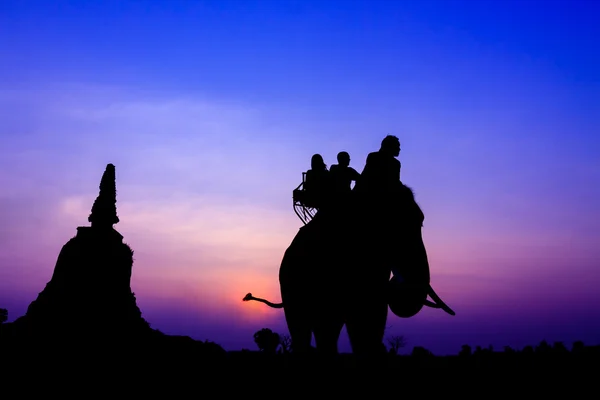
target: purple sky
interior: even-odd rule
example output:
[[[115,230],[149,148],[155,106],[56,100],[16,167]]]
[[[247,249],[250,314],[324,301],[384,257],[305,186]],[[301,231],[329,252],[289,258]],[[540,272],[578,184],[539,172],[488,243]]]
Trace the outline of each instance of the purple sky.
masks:
[[[426,309],[408,321],[389,315],[389,335],[403,334],[411,346],[425,346],[437,354],[457,354],[462,344],[522,347],[543,340],[600,344],[600,66],[598,5],[591,1],[302,1],[146,1],[90,1],[82,2],[2,2],[0,12],[0,48],[0,250],[0,307],[8,308],[10,321],[23,314],[50,278],[61,246],[87,221],[106,163],[114,163],[117,174],[119,229],[135,252],[132,286],[145,318],[162,332],[212,340],[228,349],[255,348],[251,334],[264,327],[286,334],[283,311],[240,301],[247,292],[279,301],[278,270],[281,257],[301,224],[291,208],[291,193],[316,152],[332,165],[338,151],[347,150],[357,171],[388,132],[402,139],[402,180],[414,189],[425,216],[424,236],[429,255],[434,288],[458,314],[453,318],[438,310]],[[344,335],[340,349],[349,349]]]

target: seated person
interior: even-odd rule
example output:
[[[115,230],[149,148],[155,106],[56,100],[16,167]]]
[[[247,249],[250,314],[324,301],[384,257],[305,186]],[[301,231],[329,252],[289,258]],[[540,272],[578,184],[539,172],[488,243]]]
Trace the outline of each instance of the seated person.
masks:
[[[306,173],[306,179],[304,183],[304,189],[306,193],[305,199],[305,205],[309,207],[320,208],[323,204],[329,193],[329,173],[322,157],[320,154],[314,154],[311,159],[311,168]]]
[[[383,232],[389,229],[388,221],[397,213],[398,196],[402,187],[400,176],[401,163],[397,158],[400,152],[400,142],[397,137],[389,135],[382,140],[380,150],[368,154],[365,166],[353,190],[355,199],[366,210],[364,222],[372,226],[368,228]]]
[[[352,190],[351,185],[353,181],[357,182],[361,175],[353,168],[349,166],[350,162],[350,157],[348,153],[344,151],[337,154],[338,165],[332,165],[330,169],[330,175],[333,194],[337,202],[343,201],[348,198]]]
[[[332,201],[338,211],[340,211],[344,215],[348,210],[352,193],[352,182],[356,183],[360,179],[360,175],[354,168],[350,167],[350,156],[346,151],[342,151],[337,154],[338,164],[336,165],[332,165],[329,171],[331,178]]]

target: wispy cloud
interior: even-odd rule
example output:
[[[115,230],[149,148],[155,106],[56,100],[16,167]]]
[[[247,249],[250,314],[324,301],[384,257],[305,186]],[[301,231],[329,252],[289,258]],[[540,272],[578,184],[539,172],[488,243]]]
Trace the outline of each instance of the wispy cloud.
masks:
[[[339,134],[314,142],[316,132],[341,130],[354,136],[348,146],[356,169],[362,169],[362,154],[377,148],[379,142],[332,123],[306,137],[300,115],[278,108],[101,87],[71,86],[0,92],[0,222],[0,293],[15,293],[11,305],[22,312],[48,281],[61,246],[87,221],[106,163],[117,165],[117,208],[121,221],[116,227],[136,252],[132,285],[144,313],[159,328],[185,334],[187,328],[201,329],[203,319],[224,332],[230,325],[258,328],[267,323],[284,330],[283,314],[258,304],[240,301],[247,291],[279,301],[278,270],[281,257],[301,224],[291,209],[291,190],[296,186],[313,152],[333,155],[346,146],[347,137]],[[501,311],[525,303],[551,307],[563,301],[551,295],[560,285],[535,285],[543,277],[554,276],[579,287],[581,295],[570,297],[578,301],[593,292],[597,280],[593,272],[593,260],[597,255],[598,227],[592,223],[598,211],[591,206],[598,193],[596,188],[582,189],[581,182],[596,174],[595,164],[580,162],[571,182],[543,184],[555,166],[520,169],[527,161],[525,150],[510,167],[501,160],[512,148],[498,136],[490,142],[469,132],[450,138],[434,135],[440,141],[431,146],[415,132],[407,135],[409,144],[431,152],[431,157],[418,157],[415,150],[402,159],[404,172],[426,214],[424,233],[436,291],[467,320],[495,307]],[[402,321],[408,332],[426,323],[442,318],[435,312],[427,312],[412,322]],[[475,164],[489,156],[482,150],[502,146],[505,152],[498,152],[482,167]],[[451,157],[479,151],[461,164]],[[520,309],[521,317],[537,312],[532,307]],[[515,178],[508,177],[515,169],[524,171]],[[547,196],[561,188],[560,195]]]
[[[285,133],[273,138],[263,112],[249,107],[186,99],[144,98],[91,88],[87,90],[66,90],[16,96],[22,104],[38,105],[37,117],[48,125],[21,124],[25,132],[7,131],[0,138],[3,168],[0,172],[0,184],[9,189],[1,194],[3,228],[0,232],[0,246],[13,257],[23,257],[38,266],[44,261],[38,284],[50,277],[58,251],[79,225],[86,225],[91,206],[98,193],[98,185],[106,163],[115,163],[117,172],[118,210],[121,221],[117,226],[136,252],[133,283],[142,297],[169,298],[180,303],[194,302],[195,308],[209,313],[210,305],[244,314],[263,313],[263,308],[247,305],[240,307],[243,295],[252,289],[275,297],[278,291],[277,272],[281,255],[300,224],[292,211],[289,194],[302,168],[298,166],[290,178],[296,153],[285,141]],[[14,244],[26,242],[38,251],[23,256],[22,247]],[[16,94],[3,92],[0,96],[2,103],[10,101]],[[4,284],[12,284],[23,275],[17,274]]]

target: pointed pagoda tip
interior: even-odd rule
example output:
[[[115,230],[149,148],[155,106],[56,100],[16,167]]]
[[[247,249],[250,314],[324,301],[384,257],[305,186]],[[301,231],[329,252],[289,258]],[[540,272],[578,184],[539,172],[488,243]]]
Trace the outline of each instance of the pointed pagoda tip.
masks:
[[[113,163],[108,163],[102,176],[99,188],[100,192],[93,205],[91,213],[88,218],[88,221],[92,223],[92,226],[111,226],[119,222],[119,218],[116,211],[116,184],[115,167]]]

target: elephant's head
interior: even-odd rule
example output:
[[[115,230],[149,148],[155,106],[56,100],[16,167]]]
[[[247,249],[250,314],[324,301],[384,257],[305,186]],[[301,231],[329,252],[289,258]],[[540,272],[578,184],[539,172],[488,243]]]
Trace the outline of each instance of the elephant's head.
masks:
[[[445,305],[434,292],[430,285],[430,272],[427,254],[423,241],[421,231],[424,219],[424,214],[415,200],[414,193],[409,187],[401,184],[399,194],[398,221],[398,227],[399,235],[394,239],[400,242],[392,247],[399,253],[392,257],[392,271],[393,275],[388,284],[387,293],[390,310],[396,315],[403,318],[408,318],[414,316],[425,306],[440,308],[452,315],[455,313]],[[432,298],[434,302],[427,300],[428,295]]]

